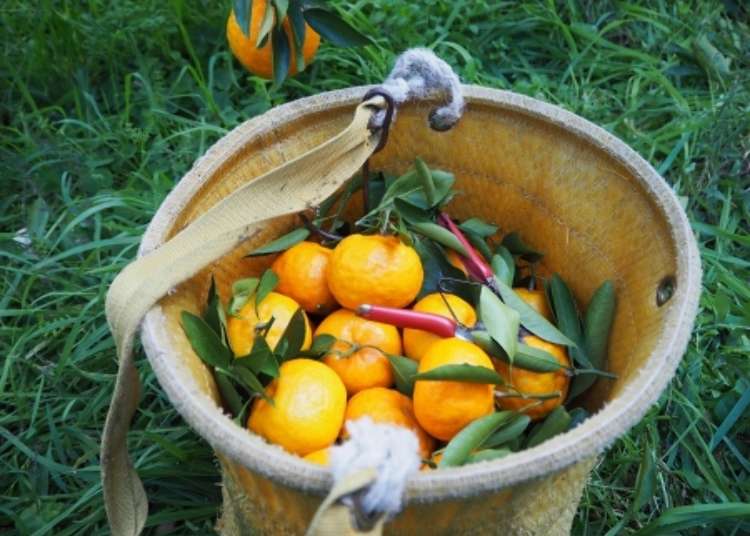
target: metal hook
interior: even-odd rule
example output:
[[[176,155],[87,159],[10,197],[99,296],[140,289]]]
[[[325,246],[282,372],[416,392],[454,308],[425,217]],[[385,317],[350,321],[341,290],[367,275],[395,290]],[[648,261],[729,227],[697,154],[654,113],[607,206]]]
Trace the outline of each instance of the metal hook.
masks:
[[[366,92],[363,98],[363,102],[368,100],[376,96],[382,97],[386,102],[385,116],[384,117],[382,126],[378,127],[370,126],[372,131],[379,127],[381,131],[381,135],[377,145],[372,154],[374,154],[382,150],[388,139],[389,131],[395,111],[395,102],[393,96],[388,92],[381,88],[372,88]]]

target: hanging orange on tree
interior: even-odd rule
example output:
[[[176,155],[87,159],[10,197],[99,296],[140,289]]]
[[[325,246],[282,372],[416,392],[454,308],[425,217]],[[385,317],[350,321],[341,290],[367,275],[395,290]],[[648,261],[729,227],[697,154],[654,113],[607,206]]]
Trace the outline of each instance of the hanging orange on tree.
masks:
[[[278,85],[287,77],[303,70],[312,60],[319,46],[321,36],[337,46],[346,47],[368,44],[369,40],[346,22],[335,12],[316,3],[303,0],[235,0],[227,21],[226,34],[231,51],[244,67],[257,76],[274,80]]]

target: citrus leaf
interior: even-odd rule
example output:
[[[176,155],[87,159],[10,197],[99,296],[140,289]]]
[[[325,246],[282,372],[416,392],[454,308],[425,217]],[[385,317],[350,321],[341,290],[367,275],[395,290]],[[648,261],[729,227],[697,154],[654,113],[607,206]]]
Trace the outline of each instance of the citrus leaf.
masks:
[[[310,231],[306,228],[298,228],[254,250],[246,255],[248,257],[252,257],[266,255],[279,252],[284,251],[305,240],[310,235]]]
[[[335,336],[328,334],[319,334],[321,335],[316,335],[312,342],[310,350],[313,354],[318,355],[324,355],[328,353],[337,340]]]
[[[262,373],[276,379],[279,375],[279,365],[276,356],[265,338],[257,335],[254,339],[252,348],[250,354],[235,359],[234,364],[237,367],[242,367],[247,368],[255,374]]]
[[[489,246],[484,238],[470,231],[464,231],[464,234],[467,239],[478,251],[484,259],[488,259],[492,258],[492,252]]]
[[[341,47],[353,47],[370,44],[370,39],[365,36],[343,20],[340,16],[326,9],[318,7],[304,9],[303,14],[306,21],[315,31],[335,45]]]
[[[463,364],[457,364],[443,365],[415,375],[414,380],[435,381],[451,381],[475,383],[490,384],[505,384],[504,380],[495,370],[480,366],[465,363]]]
[[[575,300],[569,288],[558,274],[554,274],[547,282],[549,300],[557,322],[557,326],[562,333],[575,343],[575,346],[570,348],[569,352],[571,357],[575,363],[588,369],[593,368],[584,351],[581,323]]]
[[[588,411],[581,407],[572,409],[569,413],[571,417],[571,421],[569,429],[573,429],[587,419],[590,415]]]
[[[504,304],[488,287],[483,286],[480,293],[479,306],[479,316],[491,338],[501,346],[511,363],[516,353],[518,341],[518,333],[520,325],[520,317],[518,312]]]
[[[484,448],[495,448],[514,440],[524,432],[528,426],[531,420],[529,416],[521,414],[517,414],[505,423],[493,434],[484,441],[480,446]]]
[[[463,222],[458,226],[462,231],[475,234],[483,238],[487,238],[497,233],[498,229],[497,225],[487,223],[480,219],[475,217],[473,217]]]
[[[297,71],[300,72],[305,69],[305,62],[303,48],[305,37],[306,27],[303,15],[301,2],[293,1],[289,3],[288,12],[288,17],[293,38]]]
[[[222,399],[233,416],[237,416],[242,412],[243,406],[242,398],[232,383],[232,380],[223,371],[216,370],[214,376],[221,395]]]
[[[597,290],[592,297],[587,307],[584,319],[583,344],[586,356],[594,369],[603,369],[606,361],[609,337],[615,311],[616,301],[614,287],[611,281],[605,281]],[[579,374],[572,381],[568,398],[572,400],[589,389],[595,382],[598,377],[594,374]]]
[[[499,459],[506,456],[512,452],[510,449],[484,449],[473,452],[469,455],[464,464],[470,464],[485,461],[489,461]]]
[[[568,430],[572,419],[563,406],[558,406],[548,415],[542,423],[535,428],[529,437],[527,443],[527,448],[533,447],[555,436]]]
[[[543,350],[529,346],[520,342],[517,343],[515,356],[511,362],[503,348],[495,341],[492,338],[487,331],[481,330],[474,330],[470,332],[471,340],[491,356],[501,360],[516,367],[535,372],[555,372],[565,367],[558,362],[552,355]]]
[[[193,349],[201,360],[214,367],[224,368],[228,367],[233,358],[231,352],[221,341],[217,333],[201,318],[184,310],[181,315],[182,325],[184,331]]]
[[[459,466],[464,464],[472,452],[476,449],[501,426],[509,420],[512,416],[514,412],[506,411],[489,414],[475,420],[464,427],[459,433],[454,436],[446,446],[440,461],[437,467],[446,467]]]
[[[524,363],[533,363],[536,368],[529,370],[534,370],[538,372],[551,372],[559,370],[566,367],[562,364],[550,353],[545,350],[519,342],[514,364],[522,369]],[[537,370],[540,368],[544,368],[544,370]]]
[[[506,248],[502,247],[503,253],[493,255],[491,259],[491,265],[493,273],[498,281],[500,281],[509,286],[511,285],[515,276],[515,264],[512,256]]]
[[[397,198],[404,198],[411,194],[420,190],[420,185],[415,171],[411,170],[393,180],[388,184],[379,204],[377,205],[379,209],[385,208]],[[425,205],[419,208],[427,208]]]
[[[272,48],[273,74],[274,82],[277,86],[281,85],[289,73],[291,58],[291,51],[289,45],[288,37],[286,31],[283,27],[277,27],[272,30]]]
[[[233,0],[233,13],[242,32],[245,36],[249,36],[250,31],[252,11],[251,12],[252,0]]]
[[[280,357],[281,362],[297,357],[304,344],[304,341],[307,330],[305,315],[302,309],[298,308],[292,316],[280,340],[281,341],[286,341],[287,345]]]
[[[206,306],[203,312],[202,317],[212,330],[218,334],[221,341],[225,342],[226,324],[226,315],[219,296],[216,289],[215,280],[212,274]]]
[[[418,233],[436,242],[461,254],[466,254],[466,250],[456,236],[452,234],[449,230],[437,224],[430,222],[421,222],[419,223],[412,223],[411,228]]]
[[[276,286],[279,281],[278,277],[271,269],[267,269],[262,275],[258,284],[256,293],[255,294],[255,301],[256,307],[261,303]]]
[[[606,281],[596,290],[589,303],[585,314],[583,339],[587,357],[594,368],[602,368],[606,361],[609,336],[615,313],[616,301],[614,286],[611,281]]]
[[[446,203],[452,192],[452,187],[455,181],[455,177],[452,173],[438,169],[429,170],[432,183],[434,187],[434,201],[430,202],[423,187],[409,193],[402,198],[407,202],[423,209],[433,208]]]
[[[386,355],[393,369],[397,390],[406,395],[411,397],[414,387],[414,377],[417,373],[418,363],[410,358],[396,355]]]
[[[263,18],[261,22],[258,38],[256,42],[256,48],[262,48],[267,42],[272,30],[274,21],[274,9],[272,3],[268,2],[264,11]]]
[[[418,207],[399,198],[395,198],[394,201],[394,209],[405,221],[411,224],[428,222],[431,221],[431,217],[427,211]]]
[[[446,277],[456,281],[465,281],[465,276],[461,271],[449,263],[440,247],[431,241],[420,238],[416,238],[413,245],[419,256],[423,266],[424,276],[422,287],[419,292],[417,299],[433,293],[443,291],[441,284]],[[475,303],[474,287],[464,284],[456,285],[450,291],[470,303]]]
[[[270,404],[273,405],[273,400],[267,395],[263,386],[254,373],[246,368],[243,367],[235,369],[237,378],[242,385],[249,391],[252,393],[256,393],[259,395]]]
[[[281,27],[285,18],[286,18],[289,7],[289,0],[273,0],[273,4],[275,8],[276,12],[277,27]]]
[[[415,160],[415,168],[417,175],[422,187],[422,190],[429,206],[434,206],[437,202],[437,195],[434,182],[430,170],[421,158],[417,157]]]
[[[532,248],[525,243],[517,232],[513,232],[508,234],[503,238],[502,245],[506,247],[513,255],[519,255],[530,262],[535,262],[541,259],[544,255],[544,254]]]
[[[519,313],[521,324],[529,331],[541,338],[549,342],[571,346],[575,346],[576,342],[567,337],[555,326],[517,295],[514,290],[499,278],[495,278],[495,283],[504,303]]]
[[[234,316],[238,315],[241,310],[255,292],[259,283],[259,278],[245,278],[234,282],[232,286],[232,296],[229,304],[228,311],[230,315]]]

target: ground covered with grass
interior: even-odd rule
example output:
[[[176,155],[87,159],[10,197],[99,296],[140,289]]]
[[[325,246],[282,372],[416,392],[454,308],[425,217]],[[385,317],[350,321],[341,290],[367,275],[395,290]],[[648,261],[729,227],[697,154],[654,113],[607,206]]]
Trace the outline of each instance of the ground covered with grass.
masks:
[[[347,51],[323,45],[313,66],[279,88],[245,73],[226,51],[223,29],[230,2],[170,0],[6,1],[0,6],[2,29],[0,68],[0,172],[0,532],[26,534],[107,534],[99,477],[99,440],[116,371],[114,348],[103,315],[103,297],[112,278],[135,254],[142,230],[167,192],[209,145],[240,122],[288,100],[327,90],[383,80],[396,54],[409,46],[428,45],[453,65],[466,82],[512,90],[558,104],[601,125],[625,140],[657,168],[683,199],[699,241],[704,265],[704,292],[693,338],[675,381],[645,419],[601,458],[585,491],[573,534],[661,534],[681,528],[690,534],[745,534],[750,532],[750,162],[750,16],[742,1],[456,1],[392,2],[385,0],[333,1],[375,44]],[[141,353],[145,393],[131,433],[131,452],[153,503],[147,525],[151,534],[204,534],[211,531],[220,501],[217,468],[209,449],[172,410]]]

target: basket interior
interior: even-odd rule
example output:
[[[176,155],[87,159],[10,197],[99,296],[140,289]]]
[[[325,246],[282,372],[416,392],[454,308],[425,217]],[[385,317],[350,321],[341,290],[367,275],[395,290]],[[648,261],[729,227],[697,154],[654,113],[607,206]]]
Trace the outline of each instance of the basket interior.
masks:
[[[619,394],[634,379],[663,333],[670,302],[658,307],[655,293],[662,279],[676,275],[676,250],[665,216],[630,170],[598,144],[533,115],[471,101],[463,118],[455,128],[442,134],[428,129],[425,118],[429,110],[425,103],[401,108],[386,148],[372,159],[371,169],[397,173],[406,170],[418,155],[430,165],[454,172],[460,194],[448,208],[458,218],[477,216],[500,225],[502,232],[519,231],[529,244],[545,253],[544,270],[559,272],[584,307],[599,284],[606,279],[614,280],[619,305],[610,342],[608,370],[619,375],[617,380],[599,380],[583,401],[590,411],[596,411]],[[307,114],[237,144],[231,156],[219,163],[173,217],[166,236],[174,233],[241,184],[256,177],[331,137],[349,123],[353,107],[345,105]],[[227,301],[233,280],[261,273],[272,261],[272,257],[249,259],[244,254],[296,225],[293,216],[270,221],[263,232],[182,285],[161,303],[173,353],[196,381],[199,389],[219,400],[213,378],[193,352],[182,331],[179,318],[181,310],[199,311],[205,302],[209,276],[213,272],[221,297]]]

